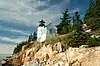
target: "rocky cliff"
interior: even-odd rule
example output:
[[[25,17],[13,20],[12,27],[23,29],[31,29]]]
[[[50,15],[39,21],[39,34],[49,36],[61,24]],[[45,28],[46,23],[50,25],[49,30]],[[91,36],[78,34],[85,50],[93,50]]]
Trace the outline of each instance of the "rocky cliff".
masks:
[[[35,46],[27,49],[25,51],[25,46],[23,46],[22,51],[18,54],[14,55],[12,58],[12,60],[14,64],[14,66],[22,66],[20,65],[25,66],[100,66],[100,48],[99,46],[97,47],[86,48],[86,46],[82,46],[78,48],[71,48],[71,47],[65,51],[63,51],[62,44],[59,42],[53,45],[49,44],[47,45],[43,44],[45,45],[40,45],[42,46],[38,49],[36,48],[40,46],[38,43],[36,47]]]

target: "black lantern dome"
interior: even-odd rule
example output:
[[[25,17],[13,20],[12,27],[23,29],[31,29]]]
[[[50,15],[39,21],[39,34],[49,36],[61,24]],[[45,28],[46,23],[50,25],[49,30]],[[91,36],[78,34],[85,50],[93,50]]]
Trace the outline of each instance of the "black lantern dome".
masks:
[[[45,28],[45,23],[42,19],[39,23],[40,23],[39,26],[44,26]]]

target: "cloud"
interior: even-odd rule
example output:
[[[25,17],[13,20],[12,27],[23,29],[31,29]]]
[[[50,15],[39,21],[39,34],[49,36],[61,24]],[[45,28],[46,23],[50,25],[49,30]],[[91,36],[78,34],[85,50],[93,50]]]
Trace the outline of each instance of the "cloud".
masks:
[[[20,34],[28,35],[28,33],[26,33],[20,30],[10,29],[12,30],[8,30],[8,31],[13,32],[22,33]]]
[[[80,12],[80,9],[78,8],[76,8],[70,11],[71,14],[76,12],[76,11]]]
[[[2,41],[6,41],[14,43],[19,43],[26,40],[28,39],[24,37],[14,38],[4,37],[0,37],[1,42]]]
[[[21,22],[24,22],[24,24],[30,25],[28,24],[32,25],[29,23],[32,23],[31,19],[32,20],[33,20],[35,16],[34,13],[38,12],[37,11],[36,9],[37,7],[46,5],[46,2],[41,2],[38,0],[7,0],[9,1],[4,0],[0,0],[0,15],[2,20],[3,18],[11,21],[13,20],[17,20]],[[34,24],[36,24],[35,22]]]
[[[36,30],[35,26],[37,25],[34,26],[33,24],[29,26],[26,25],[28,24],[22,24],[22,22],[18,21],[14,20],[16,21],[12,21],[14,22],[4,20],[0,20],[0,29],[4,30],[2,29],[6,30],[4,29],[9,30],[13,29],[16,30],[20,30],[26,33],[28,32],[29,33],[35,31]],[[31,24],[31,23],[30,22],[30,24]]]
[[[15,45],[4,44],[0,44],[0,54],[12,54],[14,49]]]
[[[14,33],[18,33],[24,35],[28,35],[28,33],[23,32],[25,31],[13,29],[11,28],[12,29],[7,28],[5,29],[0,29],[0,31],[6,31]]]
[[[40,17],[44,17],[46,20],[51,21],[53,17],[56,17],[56,14],[52,13],[52,12],[57,11],[56,12],[61,10],[59,6],[60,4],[60,6],[63,5],[64,2],[66,2],[66,3],[70,1],[68,0],[62,0],[64,1],[58,0],[59,1],[47,0],[44,1],[40,0],[7,0],[9,1],[4,0],[0,0],[0,15],[1,17],[0,18],[3,19],[13,22],[15,22],[15,20],[16,20],[22,23],[28,25],[26,26],[35,25],[33,26],[37,25],[37,22],[42,18]],[[49,6],[49,7],[43,10],[43,11],[36,8],[42,7],[43,9],[45,6]],[[59,3],[59,5],[55,5],[58,4]],[[53,11],[51,12],[49,11]]]

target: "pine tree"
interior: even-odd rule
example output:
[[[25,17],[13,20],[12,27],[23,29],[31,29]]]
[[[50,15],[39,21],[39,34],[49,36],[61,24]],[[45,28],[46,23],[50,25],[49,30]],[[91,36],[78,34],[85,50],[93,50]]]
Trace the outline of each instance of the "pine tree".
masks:
[[[22,42],[18,44],[17,45],[14,49],[13,52],[13,54],[19,53],[22,49],[22,47],[27,43],[23,41],[24,42]]]
[[[95,8],[95,16],[96,18],[100,18],[100,0],[96,0],[95,5],[96,3]]]
[[[94,0],[90,0],[90,4],[88,10],[86,12],[84,19],[84,20],[86,24],[86,20],[90,18],[93,18],[95,14],[94,15],[95,8],[95,4]]]
[[[91,0],[90,3],[90,5],[88,9],[84,18],[84,21],[87,25],[89,29],[92,29],[92,31],[99,30],[100,28],[100,0]]]
[[[63,14],[62,12],[63,16],[63,17],[59,19],[61,19],[61,23],[58,25],[57,26],[57,33],[60,34],[65,34],[69,32],[70,19],[70,17],[68,13],[68,9],[66,9],[66,10]]]
[[[87,39],[86,36],[86,35],[82,27],[82,21],[80,20],[80,16],[78,12],[79,11],[75,12],[74,16],[73,17],[73,31],[71,36],[70,37],[70,41],[68,43],[69,46],[74,47],[78,47],[84,44],[86,44]]]
[[[78,11],[76,11],[73,17],[73,28],[76,30],[81,31],[82,30],[82,25],[83,23],[80,19],[80,13],[79,15]],[[81,30],[79,30],[80,28]]]
[[[32,32],[29,36],[28,41],[29,42],[31,42],[33,37]]]
[[[35,31],[33,35],[32,41],[35,41],[37,38],[37,33]]]

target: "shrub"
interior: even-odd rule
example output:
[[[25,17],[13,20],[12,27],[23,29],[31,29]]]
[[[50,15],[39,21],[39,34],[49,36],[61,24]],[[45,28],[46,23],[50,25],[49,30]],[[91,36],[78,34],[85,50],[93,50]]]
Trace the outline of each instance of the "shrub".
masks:
[[[78,47],[82,45],[85,45],[87,41],[87,36],[84,32],[80,32],[75,31],[73,32],[72,32],[71,36],[70,34],[68,39],[70,40],[67,42],[68,46],[73,47]]]
[[[60,41],[61,41],[61,40],[60,36],[48,36],[48,37],[45,42],[48,44],[54,44]]]
[[[27,40],[26,42],[22,42],[18,44],[17,45],[14,49],[13,54],[19,53],[22,49],[22,47],[28,43]]]
[[[90,30],[91,28],[93,31],[96,30],[100,30],[100,18],[92,18],[88,19],[86,23]]]
[[[100,36],[99,38],[93,37],[95,38],[89,37],[87,41],[88,48],[89,47],[91,47],[100,46]]]

